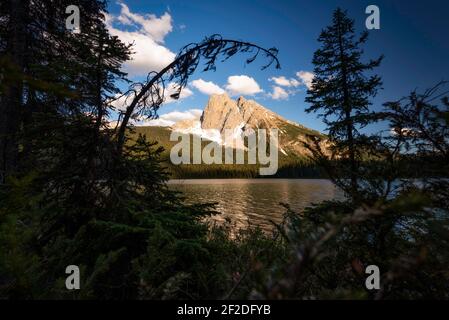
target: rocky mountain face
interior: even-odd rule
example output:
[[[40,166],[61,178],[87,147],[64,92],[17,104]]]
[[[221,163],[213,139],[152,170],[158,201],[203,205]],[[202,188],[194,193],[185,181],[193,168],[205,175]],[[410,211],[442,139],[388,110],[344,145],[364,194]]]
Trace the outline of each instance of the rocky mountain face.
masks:
[[[237,100],[233,100],[225,94],[211,96],[202,116],[201,121],[202,128],[207,129],[219,129],[221,133],[226,129],[233,129],[239,127],[243,129],[253,128],[269,128],[276,127],[277,121],[282,119],[277,114],[263,107],[252,100],[247,100],[243,97],[239,97]]]
[[[227,94],[211,95],[200,119],[201,120],[187,120],[181,121],[172,126],[172,130],[179,131],[184,133],[195,134],[222,144],[224,143],[223,136],[226,130],[234,130],[235,137],[243,137],[245,131],[252,129],[254,130],[275,128],[279,129],[279,150],[286,156],[294,155],[299,156],[307,153],[301,142],[305,140],[306,135],[321,135],[320,133],[288,120],[262,106],[253,100],[248,100],[241,96],[236,100],[231,99]]]

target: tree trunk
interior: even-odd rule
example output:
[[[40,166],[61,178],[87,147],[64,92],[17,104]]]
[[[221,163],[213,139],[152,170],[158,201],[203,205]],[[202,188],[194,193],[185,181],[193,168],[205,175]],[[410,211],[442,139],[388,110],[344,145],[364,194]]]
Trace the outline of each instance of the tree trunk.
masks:
[[[342,78],[343,100],[343,106],[345,114],[346,133],[348,142],[348,149],[350,165],[351,173],[350,171],[351,191],[354,195],[357,191],[357,166],[355,156],[355,149],[353,133],[353,123],[351,118],[351,114],[352,110],[348,85],[348,74],[347,70],[343,45],[342,33],[339,27],[338,38],[339,36],[339,42],[340,60],[342,68]]]
[[[21,76],[24,70],[26,49],[26,17],[28,13],[29,0],[10,0],[10,17],[6,52],[7,62],[11,64],[12,70],[18,74],[18,78],[6,84],[4,92],[0,102],[0,183],[4,183],[7,176],[15,172],[18,162],[18,134],[20,129],[22,109],[23,83]]]

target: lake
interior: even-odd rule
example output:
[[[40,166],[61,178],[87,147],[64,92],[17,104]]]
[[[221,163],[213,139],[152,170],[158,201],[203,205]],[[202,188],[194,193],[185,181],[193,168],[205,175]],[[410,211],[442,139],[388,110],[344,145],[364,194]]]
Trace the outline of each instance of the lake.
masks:
[[[279,202],[289,204],[294,211],[299,212],[306,207],[319,202],[336,198],[342,198],[343,194],[329,180],[321,179],[187,179],[183,180],[169,180],[170,188],[183,192],[187,203],[210,202],[217,202],[217,209],[221,214],[212,218],[219,222],[223,222],[228,217],[238,229],[249,225],[258,226],[267,231],[272,229],[271,220],[277,223],[281,222],[285,209]]]

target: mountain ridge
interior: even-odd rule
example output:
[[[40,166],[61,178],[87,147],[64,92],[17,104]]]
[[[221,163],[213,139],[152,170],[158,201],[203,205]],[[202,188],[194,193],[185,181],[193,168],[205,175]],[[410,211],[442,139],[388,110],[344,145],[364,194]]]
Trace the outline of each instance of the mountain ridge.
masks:
[[[278,153],[279,157],[279,170],[273,177],[294,178],[313,178],[322,177],[322,173],[309,159],[309,152],[303,145],[307,135],[326,137],[321,133],[286,119],[261,105],[253,100],[248,100],[244,98],[232,99],[227,96],[220,96],[211,96],[199,119],[178,121],[173,126],[135,126],[131,131],[129,137],[133,140],[141,134],[151,141],[155,141],[164,149],[161,159],[167,166],[171,178],[259,178],[259,164],[189,164],[173,165],[170,159],[170,151],[179,142],[170,140],[171,133],[175,131],[188,135],[192,140],[194,135],[202,137],[202,149],[212,141],[224,145],[221,135],[225,129],[235,129],[237,135],[241,135],[247,129],[262,128],[266,129],[277,128],[279,135]],[[230,148],[224,144],[225,149]]]
[[[320,132],[308,128],[295,122],[288,120],[251,99],[247,99],[242,96],[233,101],[226,93],[223,94],[211,95],[199,120],[183,120],[178,122],[171,126],[171,130],[187,134],[191,134],[198,135],[205,139],[211,140],[224,145],[224,136],[225,130],[233,130],[233,134],[236,138],[241,139],[240,146],[244,146],[243,139],[245,132],[251,129],[255,130],[260,129],[271,129],[275,128],[279,129],[279,151],[286,156],[293,154],[303,156],[309,152],[302,144],[307,135],[319,136],[324,137]]]

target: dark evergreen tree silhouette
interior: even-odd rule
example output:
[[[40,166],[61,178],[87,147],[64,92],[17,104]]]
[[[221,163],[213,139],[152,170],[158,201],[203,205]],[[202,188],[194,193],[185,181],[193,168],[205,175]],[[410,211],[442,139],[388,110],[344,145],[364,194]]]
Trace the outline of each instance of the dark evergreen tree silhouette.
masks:
[[[28,19],[29,1],[23,1],[15,0],[1,5],[1,14],[3,18],[8,9],[8,22],[2,20],[1,32],[0,37],[2,38],[1,51],[2,72],[1,81],[10,80],[8,88],[2,83],[3,90],[0,100],[0,184],[4,182],[7,175],[16,170],[18,159],[18,147],[19,149],[18,134],[20,124],[22,108],[23,84],[20,80],[20,76],[25,66],[26,52],[26,41],[27,35],[26,22]],[[9,74],[14,76],[9,78],[4,73],[9,70]]]
[[[360,37],[356,37],[353,20],[348,17],[346,12],[339,8],[334,11],[332,24],[323,30],[318,39],[322,46],[314,54],[313,60],[315,77],[312,82],[312,86],[308,91],[307,102],[311,103],[310,107],[305,110],[309,112],[319,112],[319,116],[323,118],[329,132],[329,137],[333,153],[338,155],[342,160],[347,159],[349,164],[347,173],[350,180],[350,189],[355,192],[357,188],[358,164],[362,156],[358,150],[358,144],[364,140],[358,131],[370,121],[369,105],[371,105],[370,98],[374,97],[382,83],[378,75],[367,76],[367,72],[377,67],[381,63],[382,57],[366,62],[362,62],[363,51],[362,46],[367,40],[368,32],[363,32]]]
[[[125,75],[119,69],[122,62],[128,59],[129,47],[110,35],[103,21],[105,8],[105,1],[74,0],[36,1],[7,0],[0,5],[0,54],[1,89],[0,110],[2,116],[0,120],[0,183],[5,182],[6,176],[22,170],[23,161],[28,162],[29,150],[27,141],[19,141],[33,124],[35,115],[40,113],[61,114],[89,113],[94,114],[107,113],[105,105],[100,107],[99,94],[113,96],[118,93],[116,80],[124,80]],[[65,10],[68,5],[75,5],[79,7],[83,32],[79,34],[74,34],[67,30],[65,24],[66,15]]]

